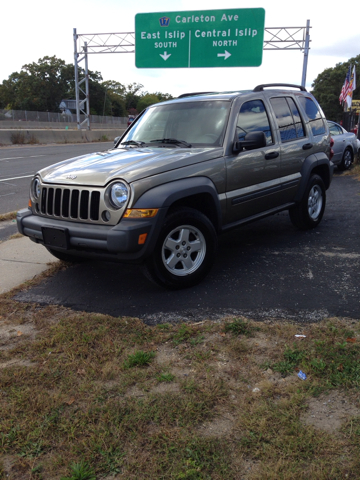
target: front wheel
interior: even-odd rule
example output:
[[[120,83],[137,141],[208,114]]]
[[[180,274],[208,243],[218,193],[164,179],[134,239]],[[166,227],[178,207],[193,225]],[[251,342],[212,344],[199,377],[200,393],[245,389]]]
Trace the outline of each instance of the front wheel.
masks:
[[[326,191],[324,183],[322,179],[319,175],[313,175],[310,179],[302,199],[299,204],[293,207],[289,210],[290,218],[293,224],[300,229],[305,230],[316,227],[320,222],[324,213],[326,201]]]
[[[144,266],[144,273],[151,280],[161,286],[172,289],[179,289],[193,286],[199,283],[209,272],[213,264],[217,247],[217,235],[214,226],[206,216],[194,209],[183,207],[168,215],[161,230],[153,253]]]

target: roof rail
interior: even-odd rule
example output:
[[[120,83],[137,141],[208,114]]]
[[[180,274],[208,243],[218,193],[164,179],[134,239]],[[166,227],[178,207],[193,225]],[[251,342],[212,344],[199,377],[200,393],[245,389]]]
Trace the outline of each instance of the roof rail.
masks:
[[[307,91],[305,87],[299,85],[280,83],[274,83],[272,84],[265,84],[259,85],[254,88],[253,92],[257,92],[265,90],[264,89],[264,88],[279,87],[288,87],[300,89],[302,91]]]
[[[190,96],[206,94],[210,94],[219,93],[217,92],[195,92],[191,93],[187,93],[179,95],[177,98],[181,98]]]

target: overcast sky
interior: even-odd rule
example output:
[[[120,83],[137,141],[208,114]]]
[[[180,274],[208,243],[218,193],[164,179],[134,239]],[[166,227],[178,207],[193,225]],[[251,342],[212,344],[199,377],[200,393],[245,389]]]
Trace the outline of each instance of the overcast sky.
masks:
[[[80,33],[135,32],[135,15],[139,13],[260,7],[265,9],[265,27],[305,27],[308,19],[312,27],[310,31],[311,47],[308,62],[306,85],[310,90],[312,81],[326,68],[333,67],[338,63],[360,54],[360,39],[359,16],[354,13],[359,8],[356,3],[346,7],[346,11],[326,3],[313,0],[305,0],[296,3],[280,0],[245,2],[241,0],[226,0],[222,2],[210,0],[64,0],[57,2],[46,0],[19,0],[15,2],[4,0],[1,9],[0,43],[1,47],[0,66],[0,83],[27,63],[37,62],[41,57],[54,55],[68,63],[73,63],[73,27]],[[190,91],[249,89],[260,83],[272,83],[276,82],[300,84],[303,65],[303,54],[299,51],[264,51],[262,65],[258,67],[175,69],[136,69],[135,64],[135,55],[131,53],[123,54],[89,55],[89,69],[101,72],[104,80],[114,80],[126,85],[135,82],[143,84],[145,91],[169,93],[174,96]]]

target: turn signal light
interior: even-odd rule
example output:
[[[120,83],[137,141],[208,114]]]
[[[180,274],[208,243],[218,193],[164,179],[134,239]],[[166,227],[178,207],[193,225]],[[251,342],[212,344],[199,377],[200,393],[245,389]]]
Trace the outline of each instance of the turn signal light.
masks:
[[[32,208],[32,204],[31,199],[29,199],[28,204],[28,208]]]
[[[127,209],[124,214],[124,218],[150,218],[155,217],[158,211],[158,209]]]

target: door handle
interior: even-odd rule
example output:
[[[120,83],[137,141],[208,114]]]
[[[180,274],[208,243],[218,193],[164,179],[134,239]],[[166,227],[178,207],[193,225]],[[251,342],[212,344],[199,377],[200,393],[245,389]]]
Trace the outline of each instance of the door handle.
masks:
[[[305,144],[302,146],[302,149],[307,150],[307,149],[311,149],[313,146],[313,144],[309,143]]]
[[[273,159],[278,157],[279,155],[279,153],[277,152],[269,152],[271,153],[267,153],[265,156],[265,159]]]

